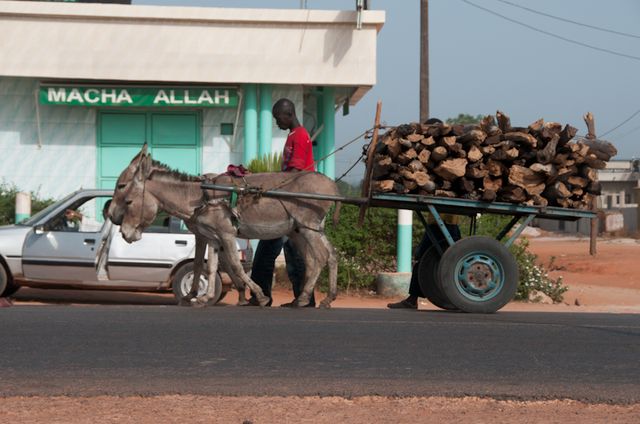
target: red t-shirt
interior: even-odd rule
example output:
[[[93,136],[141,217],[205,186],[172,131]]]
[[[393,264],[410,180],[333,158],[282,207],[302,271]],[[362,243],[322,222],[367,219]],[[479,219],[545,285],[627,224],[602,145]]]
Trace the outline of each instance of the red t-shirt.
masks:
[[[288,136],[284,147],[282,169],[284,171],[289,171],[293,169],[304,171],[315,171],[315,166],[313,156],[312,143],[308,132],[302,125],[292,130]]]

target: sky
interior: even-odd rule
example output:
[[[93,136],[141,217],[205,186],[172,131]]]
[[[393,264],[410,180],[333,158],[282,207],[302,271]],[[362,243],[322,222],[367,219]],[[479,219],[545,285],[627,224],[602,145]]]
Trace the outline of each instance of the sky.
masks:
[[[594,114],[597,134],[610,141],[619,149],[617,159],[640,157],[640,8],[639,0],[429,0],[430,113],[443,120],[464,113],[474,115],[494,114],[498,109],[509,115],[514,126],[525,126],[540,118],[578,127],[580,135],[587,132],[582,116],[589,111]],[[382,100],[382,122],[391,125],[417,121],[419,117],[419,60],[420,0],[369,0],[369,9],[386,10],[386,22],[378,36],[377,83],[346,116],[336,114],[336,148],[373,126],[376,102]],[[306,2],[306,7],[316,9],[355,10],[355,0],[133,0],[133,4],[227,7],[277,8],[299,8]],[[336,174],[337,178],[359,158],[363,143],[355,143],[336,155]],[[354,168],[345,179],[354,182],[362,177],[363,165]]]

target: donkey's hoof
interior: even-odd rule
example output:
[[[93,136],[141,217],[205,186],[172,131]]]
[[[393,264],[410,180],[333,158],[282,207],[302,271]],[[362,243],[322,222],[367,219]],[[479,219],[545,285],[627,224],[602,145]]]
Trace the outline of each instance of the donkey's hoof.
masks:
[[[323,301],[319,303],[319,308],[324,309],[330,309],[331,307],[331,303],[327,301],[328,302]]]
[[[190,305],[193,307],[198,308],[202,308],[206,306],[207,305],[207,301],[203,299],[197,298],[192,298],[190,301]]]

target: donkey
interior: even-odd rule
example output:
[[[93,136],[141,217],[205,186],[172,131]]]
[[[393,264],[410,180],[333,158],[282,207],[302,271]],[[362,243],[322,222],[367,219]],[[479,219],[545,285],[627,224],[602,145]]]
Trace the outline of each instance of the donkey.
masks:
[[[152,159],[145,145],[118,178],[109,211],[109,217],[120,229],[124,239],[130,243],[140,239],[143,230],[152,223],[159,209],[184,220],[186,227],[196,235],[196,255],[194,263],[194,283],[187,300],[197,295],[197,286],[202,267],[205,245],[209,244],[209,279],[214,276],[217,264],[217,255],[220,255],[234,284],[242,293],[247,285],[254,294],[261,306],[265,306],[269,300],[258,286],[245,273],[236,252],[235,238],[270,239],[287,236],[299,251],[305,263],[305,276],[304,287],[294,306],[306,306],[322,268],[327,264],[329,269],[329,293],[319,306],[328,309],[337,294],[337,263],[335,251],[324,233],[324,219],[333,201],[266,197],[254,194],[242,194],[234,205],[228,192],[201,189],[202,178],[177,172]],[[248,175],[242,178],[220,175],[213,179],[216,184],[257,187],[263,190],[278,189],[289,192],[309,192],[328,195],[338,195],[338,189],[334,181],[321,174],[313,172],[276,172]],[[199,303],[206,303],[209,296],[205,295],[195,299]]]

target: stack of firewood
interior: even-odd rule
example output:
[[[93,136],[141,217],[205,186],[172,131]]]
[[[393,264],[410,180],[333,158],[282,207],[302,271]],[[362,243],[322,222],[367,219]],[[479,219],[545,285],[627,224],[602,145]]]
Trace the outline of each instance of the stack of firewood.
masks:
[[[596,169],[603,169],[609,159],[617,154],[615,147],[609,142],[592,138],[573,139],[577,132],[573,126],[539,120],[526,127],[512,127],[508,116],[498,111],[495,116],[489,115],[476,125],[422,124],[417,123],[401,125],[388,130],[378,141],[373,159],[372,184],[373,191],[433,195],[487,201],[500,201],[530,205],[555,206],[584,209],[590,208],[593,196],[601,193]]]

